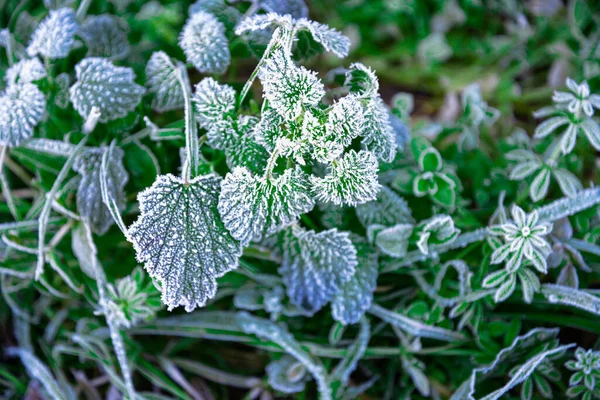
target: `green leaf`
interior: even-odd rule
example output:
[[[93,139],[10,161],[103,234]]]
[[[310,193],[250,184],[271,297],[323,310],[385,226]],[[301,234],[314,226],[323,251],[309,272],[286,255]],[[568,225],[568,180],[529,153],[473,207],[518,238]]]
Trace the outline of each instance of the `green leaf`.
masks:
[[[153,52],[146,66],[146,83],[151,93],[156,93],[152,103],[152,109],[162,112],[179,109],[183,109],[185,103],[183,90],[178,78],[176,68],[168,55],[164,51]]]
[[[363,226],[367,228],[371,225],[375,224],[387,226],[392,226],[401,223],[414,223],[414,219],[412,216],[412,212],[406,201],[392,190],[385,186],[381,186],[379,191],[375,200],[361,204],[356,206],[356,213],[357,217]]]
[[[34,84],[28,83],[19,83],[21,84],[10,85],[0,96],[0,144],[14,147],[20,145],[24,140],[33,136],[34,129],[41,121],[46,111],[46,100],[44,95]]]
[[[188,312],[205,305],[207,300],[215,296],[217,287],[216,278],[237,267],[238,258],[241,254],[241,246],[229,233],[220,218],[217,207],[220,183],[220,179],[213,175],[199,176],[188,182],[169,174],[159,176],[153,185],[138,195],[141,214],[139,218],[128,230],[128,240],[133,243],[139,262],[144,262],[147,272],[161,283],[162,301],[171,309],[183,304]]]
[[[190,15],[183,29],[178,43],[185,53],[187,59],[196,69],[202,73],[210,73],[221,74],[225,72],[229,65],[231,60],[228,41],[225,32],[225,26],[213,15],[204,11],[199,11]]]

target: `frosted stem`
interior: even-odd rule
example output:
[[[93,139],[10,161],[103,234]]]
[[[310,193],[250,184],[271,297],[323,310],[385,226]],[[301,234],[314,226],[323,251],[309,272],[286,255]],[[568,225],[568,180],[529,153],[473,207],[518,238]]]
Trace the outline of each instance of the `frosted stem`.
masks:
[[[186,159],[183,166],[182,177],[187,183],[198,174],[199,156],[199,147],[196,121],[195,121],[193,113],[191,97],[191,91],[188,74],[185,67],[182,63],[178,63],[176,70],[176,75],[181,85],[184,96],[185,124],[186,152]]]

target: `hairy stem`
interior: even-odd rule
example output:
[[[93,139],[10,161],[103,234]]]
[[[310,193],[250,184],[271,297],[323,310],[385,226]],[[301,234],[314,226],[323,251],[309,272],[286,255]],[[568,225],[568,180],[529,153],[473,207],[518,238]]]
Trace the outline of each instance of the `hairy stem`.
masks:
[[[196,122],[194,118],[191,99],[191,91],[189,79],[185,66],[181,63],[178,63],[176,71],[176,75],[180,83],[184,95],[185,123],[186,153],[186,158],[182,170],[182,176],[186,183],[198,175],[199,156],[199,148]]]

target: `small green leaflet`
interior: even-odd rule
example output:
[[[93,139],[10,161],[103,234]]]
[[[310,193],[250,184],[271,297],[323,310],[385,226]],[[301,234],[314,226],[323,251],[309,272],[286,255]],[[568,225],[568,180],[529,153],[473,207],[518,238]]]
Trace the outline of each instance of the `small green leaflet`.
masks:
[[[321,201],[333,203],[337,205],[341,205],[345,204],[353,206],[375,200],[380,187],[377,174],[378,170],[378,162],[374,155],[370,152],[362,150],[357,153],[352,149],[340,159],[331,164],[329,173],[323,178],[311,176],[311,182],[313,186],[313,191],[317,199]]]
[[[137,106],[145,92],[144,88],[134,82],[135,74],[131,68],[114,66],[110,61],[102,58],[91,57],[84,59],[75,66],[77,81],[70,89],[70,97],[74,107],[83,118],[87,118],[93,106],[98,107],[101,114],[99,121],[104,122],[124,117]]]
[[[277,48],[260,71],[259,77],[263,85],[264,93],[264,97],[275,110],[286,120],[292,120],[297,118],[301,114],[304,107],[317,105],[325,93],[323,84],[316,75],[316,72],[310,71],[301,66],[296,66],[293,61],[290,53],[281,48]]]
[[[152,103],[152,109],[161,112],[172,110],[181,109],[184,107],[184,97],[182,88],[176,74],[176,67],[166,53],[162,51],[158,51],[153,53],[146,66],[146,84],[150,92],[155,93],[155,97]]]
[[[128,240],[133,243],[139,262],[144,262],[149,275],[161,281],[162,300],[170,310],[182,304],[188,312],[205,305],[207,300],[215,296],[217,287],[216,278],[237,267],[241,249],[240,243],[231,236],[221,221],[217,207],[220,183],[220,178],[214,175],[199,176],[188,182],[170,174],[158,176],[153,185],[138,195],[141,213],[138,219],[128,230]]]
[[[293,225],[283,236],[283,257],[282,264],[278,271],[282,276],[287,289],[288,296],[293,303],[300,307],[312,312],[316,312],[335,296],[343,285],[350,280],[358,263],[356,250],[349,237],[348,233],[332,229],[317,233],[313,230],[308,231]]]
[[[83,151],[74,161],[73,169],[82,176],[77,191],[77,207],[81,216],[88,221],[94,233],[102,235],[107,231],[114,222],[110,210],[102,201],[101,188],[101,171],[102,157],[108,148],[94,148]],[[118,208],[121,212],[126,206],[124,187],[128,181],[128,175],[123,165],[124,151],[116,147],[108,153],[107,189],[116,203]]]
[[[198,11],[190,16],[184,27],[179,40],[179,43],[185,54],[188,61],[193,64],[196,69],[203,73],[214,73],[219,74],[224,73],[230,63],[231,56],[229,50],[227,38],[225,35],[225,26],[213,15],[204,11]]]
[[[310,194],[309,185],[307,177],[300,168],[288,169],[281,175],[277,177],[271,177],[255,176],[245,168],[238,167],[226,176],[223,182],[219,202],[219,211],[224,224],[234,238],[246,245],[252,241],[258,241],[279,231],[296,220],[302,214],[308,212],[314,207],[314,202]]]
[[[34,129],[39,123],[45,115],[46,101],[43,93],[34,84],[28,83],[9,85],[5,92],[0,95],[0,144],[14,147],[19,145],[22,141],[31,137]]]

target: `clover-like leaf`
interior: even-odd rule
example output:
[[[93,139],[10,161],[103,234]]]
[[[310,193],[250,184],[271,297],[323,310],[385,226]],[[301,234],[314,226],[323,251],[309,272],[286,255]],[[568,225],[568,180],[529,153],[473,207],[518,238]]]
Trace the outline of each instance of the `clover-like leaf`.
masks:
[[[217,285],[216,278],[237,267],[241,249],[240,243],[232,237],[221,221],[217,207],[220,183],[220,179],[214,175],[199,176],[188,182],[169,174],[159,176],[153,185],[138,195],[141,214],[136,222],[128,229],[128,240],[133,243],[139,262],[144,262],[147,272],[161,282],[162,300],[170,310],[183,304],[187,312],[205,305],[207,300],[215,296]]]
[[[130,51],[130,47],[127,39],[126,26],[123,20],[111,15],[104,14],[97,16],[89,16],[80,28],[79,33],[88,48],[87,57],[101,57],[108,58],[112,60],[120,60],[126,58]]]
[[[42,119],[45,113],[46,101],[44,94],[34,84],[28,83],[9,85],[5,92],[0,95],[0,144],[13,147],[19,145],[22,141],[31,137],[34,129]]]
[[[227,38],[225,34],[225,26],[213,15],[204,11],[200,11],[191,15],[184,27],[179,40],[180,47],[184,50],[187,60],[194,65],[197,70],[203,73],[215,73],[219,74],[224,73],[230,63],[231,57],[229,50]]]
[[[259,73],[259,77],[263,85],[265,99],[269,101],[269,105],[273,108],[286,120],[292,120],[297,118],[301,113],[304,107],[311,106],[315,106],[325,94],[324,87],[320,79],[316,76],[316,72],[310,71],[303,67],[295,65],[289,53],[279,47],[267,61]]]
[[[308,231],[296,226],[294,226],[284,234],[283,243],[283,257],[281,266],[278,271],[282,276],[287,289],[288,296],[293,303],[300,307],[312,312],[316,312],[335,296],[343,285],[350,280],[358,263],[356,250],[349,237],[348,233],[332,229],[317,233],[312,230]]]
[[[297,393],[303,391],[305,387],[305,383],[306,367],[290,355],[285,355],[278,360],[270,362],[265,369],[267,373],[269,385],[276,390],[286,394]]]
[[[206,77],[195,86],[195,92],[192,99],[196,111],[195,116],[199,123],[203,128],[208,129],[214,124],[225,119],[235,108],[236,96],[235,90],[229,85],[222,85],[210,77]]]
[[[41,79],[47,76],[47,72],[45,68],[38,58],[36,57],[29,59],[24,59],[15,64],[6,71],[5,80],[9,86],[17,83],[30,83]]]
[[[309,31],[315,41],[321,44],[326,51],[332,52],[339,57],[346,57],[349,52],[351,43],[350,39],[336,30],[324,24],[306,19],[305,17],[296,21],[296,25],[297,29],[305,29]]]
[[[49,15],[42,21],[33,34],[27,49],[27,54],[32,57],[38,54],[51,59],[66,58],[75,43],[75,36],[78,31],[78,26],[75,17],[75,11],[69,8],[61,8],[59,9],[50,11]]]
[[[74,107],[83,118],[87,118],[93,106],[97,107],[101,114],[99,121],[104,122],[124,117],[138,105],[145,91],[143,87],[134,83],[135,75],[131,68],[114,66],[111,62],[103,58],[92,57],[84,59],[75,66],[77,81],[70,89],[70,97]]]
[[[126,207],[126,201],[124,189],[129,177],[123,165],[124,151],[116,146],[110,150],[106,148],[95,148],[87,149],[76,158],[72,168],[81,175],[77,193],[77,208],[80,214],[90,225],[93,231],[100,235],[104,234],[114,222],[110,211],[107,206],[103,203],[101,191],[101,166],[104,153],[109,150],[107,164],[106,187],[110,195],[115,201],[120,212]]]
[[[223,181],[219,201],[219,211],[224,224],[234,238],[246,245],[251,241],[258,241],[281,230],[293,222],[302,214],[310,211],[314,206],[314,202],[310,194],[310,189],[307,176],[300,168],[288,169],[280,176],[255,176],[245,168],[238,167],[228,174]]]
[[[375,155],[381,162],[391,162],[395,157],[398,145],[396,142],[396,132],[391,124],[389,112],[385,104],[382,99],[378,96],[368,102],[364,115],[364,128],[361,134],[363,135],[362,143],[364,147]]]
[[[161,112],[172,110],[181,109],[184,107],[184,96],[183,89],[177,76],[176,67],[166,53],[162,51],[158,51],[153,53],[146,66],[146,83],[150,92],[155,93],[155,97],[152,103],[152,109]]]
[[[356,214],[359,220],[366,229],[371,225],[376,224],[387,226],[391,226],[401,223],[414,223],[411,210],[406,201],[392,190],[385,186],[381,186],[379,191],[375,200],[361,204],[356,206]]]
[[[337,205],[347,204],[353,206],[375,200],[380,187],[377,174],[378,170],[378,164],[377,160],[373,154],[367,151],[362,150],[357,153],[352,149],[341,158],[332,164],[331,164],[329,173],[323,178],[311,176],[311,181],[316,198],[321,201],[327,202],[331,202]]]
[[[345,325],[350,324],[356,324],[370,307],[373,299],[373,293],[376,287],[376,283],[378,275],[378,259],[377,255],[366,242],[365,240],[357,236],[352,237],[357,253],[357,257],[358,263],[355,269],[354,275],[345,283],[341,287],[339,291],[334,297],[331,304],[333,318]]]

